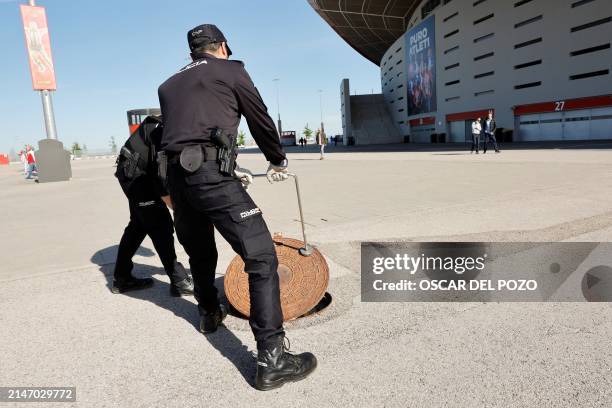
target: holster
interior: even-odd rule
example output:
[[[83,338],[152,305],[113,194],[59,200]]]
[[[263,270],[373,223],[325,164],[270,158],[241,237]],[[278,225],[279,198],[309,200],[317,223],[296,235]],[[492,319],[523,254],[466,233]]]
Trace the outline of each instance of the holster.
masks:
[[[219,128],[213,130],[211,137],[211,139],[218,148],[217,162],[219,163],[221,174],[228,176],[233,176],[234,172],[236,156],[236,137],[226,133]]]
[[[138,161],[140,157],[139,152],[133,152],[135,153],[130,152],[126,147],[122,147],[120,154],[124,156],[126,162],[124,166],[124,174],[127,179],[133,179],[141,173],[139,171],[137,175],[137,172]]]

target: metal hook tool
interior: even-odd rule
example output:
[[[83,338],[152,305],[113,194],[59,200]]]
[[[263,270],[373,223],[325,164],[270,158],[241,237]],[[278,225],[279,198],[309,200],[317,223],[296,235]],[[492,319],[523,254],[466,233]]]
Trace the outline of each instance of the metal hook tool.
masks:
[[[288,176],[293,178],[295,182],[298,203],[300,219],[303,237],[304,247],[299,249],[299,253],[304,256],[310,256],[312,253],[312,247],[308,243],[305,229],[305,225],[303,213],[302,203],[298,177],[296,174],[291,173],[287,173]],[[256,174],[258,175],[253,175],[253,177],[266,177],[266,174]]]

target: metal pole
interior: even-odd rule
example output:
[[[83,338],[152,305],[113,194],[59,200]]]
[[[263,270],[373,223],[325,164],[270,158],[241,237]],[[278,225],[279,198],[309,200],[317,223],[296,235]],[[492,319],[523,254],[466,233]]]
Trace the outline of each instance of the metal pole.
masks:
[[[312,253],[312,247],[308,243],[305,228],[305,223],[303,213],[302,203],[301,198],[301,193],[299,185],[298,176],[292,173],[287,173],[288,176],[294,178],[296,189],[299,210],[300,220],[301,225],[302,229],[304,243],[304,247],[299,249],[299,253],[304,256],[310,256]],[[266,174],[256,174],[252,177],[266,177]]]
[[[280,110],[279,87],[279,83],[280,79],[278,78],[272,80],[276,83],[277,102],[277,110],[278,118],[280,121]]]
[[[44,118],[47,137],[49,139],[57,140],[57,133],[54,115],[54,112],[51,94],[49,90],[40,91],[43,108],[43,114]],[[35,0],[29,0],[29,6],[36,6]]]
[[[322,90],[318,90],[320,97],[320,108],[321,120],[321,124],[323,124],[323,117],[322,100]]]
[[[57,140],[57,133],[54,115],[53,105],[50,91],[44,90],[40,91],[43,107],[43,112],[44,118],[47,137],[49,139]]]
[[[282,132],[282,125],[280,111],[280,106],[279,87],[279,82],[280,80],[281,79],[277,78],[272,80],[276,83],[277,103],[277,107],[278,119],[277,126],[279,134],[279,137]]]
[[[304,248],[300,248],[300,253],[305,256],[311,255],[312,251],[310,246],[307,241],[306,233],[305,228],[301,198],[301,194],[299,186],[298,176],[289,172],[287,175],[294,178],[295,182],[298,202],[299,211],[300,215],[300,220],[302,228],[304,243]]]

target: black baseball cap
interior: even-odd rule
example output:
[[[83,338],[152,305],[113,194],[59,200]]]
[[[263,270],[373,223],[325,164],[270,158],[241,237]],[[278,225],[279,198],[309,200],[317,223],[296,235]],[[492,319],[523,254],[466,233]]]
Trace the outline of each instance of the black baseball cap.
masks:
[[[213,43],[218,43],[225,42],[228,53],[231,57],[232,53],[227,43],[227,40],[219,28],[212,24],[203,24],[191,29],[187,34],[188,43],[191,51],[193,51],[199,47]]]

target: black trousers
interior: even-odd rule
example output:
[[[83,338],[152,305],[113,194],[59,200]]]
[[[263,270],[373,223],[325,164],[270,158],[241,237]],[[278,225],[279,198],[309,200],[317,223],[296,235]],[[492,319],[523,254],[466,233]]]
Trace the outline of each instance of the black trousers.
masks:
[[[472,134],[472,141],[471,152],[472,152],[476,151],[477,153],[479,152],[480,144],[480,134]]]
[[[493,134],[489,133],[485,133],[483,148],[483,153],[486,153],[488,143],[492,143],[493,147],[494,147],[495,151],[499,151],[499,148],[496,140],[496,136]]]
[[[214,284],[218,255],[215,242],[214,231],[215,227],[245,263],[245,270],[248,274],[250,301],[250,326],[259,345],[264,344],[266,339],[275,335],[283,334],[283,321],[280,300],[279,278],[277,273],[278,263],[274,244],[261,212],[237,179],[220,175],[217,162],[209,161],[204,163],[199,170],[192,174],[185,172],[178,163],[169,165],[168,174],[168,185],[174,205],[175,225],[178,238],[189,256],[194,285],[194,294],[201,311],[214,311],[218,306],[217,290]]]
[[[166,206],[159,197],[153,200],[141,201],[129,199],[130,221],[125,229],[119,245],[114,274],[115,280],[130,278],[133,267],[132,259],[146,236],[149,235],[166,271],[172,282],[178,282],[187,278],[184,268],[174,268],[177,258],[175,253],[172,218]]]

